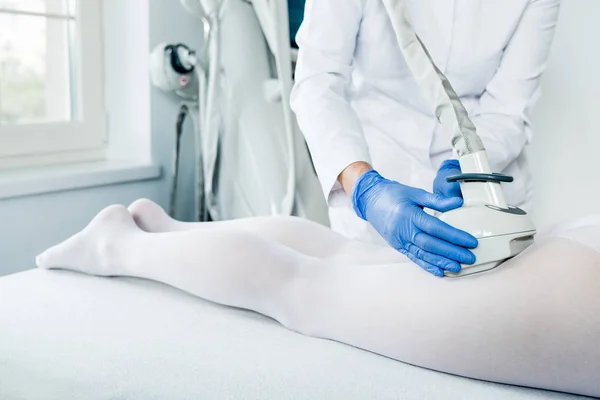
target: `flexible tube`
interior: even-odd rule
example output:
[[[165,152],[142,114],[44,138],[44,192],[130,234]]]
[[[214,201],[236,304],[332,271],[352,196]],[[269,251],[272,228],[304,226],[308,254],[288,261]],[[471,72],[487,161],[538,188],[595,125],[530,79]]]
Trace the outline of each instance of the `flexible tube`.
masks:
[[[477,135],[475,126],[469,117],[467,111],[446,77],[436,65],[424,44],[414,30],[405,0],[383,0],[391,20],[399,45],[407,63],[423,94],[435,107],[434,112],[436,117],[446,131],[450,133],[452,145],[460,157],[479,152],[486,151],[481,138]]]
[[[202,127],[204,172],[205,173],[204,186],[204,190],[206,202],[206,207],[214,221],[219,219],[217,208],[214,201],[213,186],[213,179],[215,172],[218,148],[221,116],[220,117],[219,103],[220,69],[219,20],[217,10],[211,15],[206,16],[210,27],[208,48],[209,60],[208,74],[205,103],[205,111],[203,116],[204,122]]]

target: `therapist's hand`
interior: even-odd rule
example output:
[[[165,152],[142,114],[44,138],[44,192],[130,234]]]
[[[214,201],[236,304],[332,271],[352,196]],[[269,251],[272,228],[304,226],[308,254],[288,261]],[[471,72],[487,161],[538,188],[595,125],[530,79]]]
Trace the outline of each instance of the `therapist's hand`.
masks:
[[[473,264],[476,260],[474,254],[466,248],[476,248],[478,243],[476,238],[445,223],[423,211],[424,207],[443,212],[460,207],[464,201],[458,197],[445,197],[385,179],[374,170],[370,170],[357,179],[352,192],[352,202],[357,215],[370,223],[391,246],[408,257],[425,270],[437,276],[444,277],[444,270],[460,273],[461,267],[458,263]]]
[[[433,193],[448,197],[458,197],[462,198],[462,194],[459,182],[450,183],[446,181],[447,176],[457,175],[462,173],[458,160],[451,159],[443,162],[439,169],[433,185]]]

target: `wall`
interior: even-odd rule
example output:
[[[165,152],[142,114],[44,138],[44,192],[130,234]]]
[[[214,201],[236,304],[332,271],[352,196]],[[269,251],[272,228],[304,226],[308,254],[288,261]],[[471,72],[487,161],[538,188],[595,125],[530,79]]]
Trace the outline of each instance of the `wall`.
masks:
[[[536,137],[529,153],[536,186],[535,219],[540,225],[595,212],[600,196],[600,181],[598,159],[598,150],[600,146],[600,131],[598,124],[600,97],[600,52],[597,41],[600,36],[600,26],[597,21],[600,16],[600,1],[596,0],[562,1],[561,16],[548,68],[543,80],[544,91],[534,118]]]
[[[138,198],[145,197],[155,200],[165,207],[168,203],[170,166],[174,139],[174,127],[179,104],[155,89],[150,90],[147,69],[147,59],[150,49],[160,42],[185,42],[198,48],[201,43],[201,30],[199,20],[186,13],[177,0],[105,0],[104,12],[113,17],[111,27],[105,27],[107,46],[121,40],[123,46],[130,46],[129,51],[109,49],[106,55],[107,98],[110,105],[109,116],[111,140],[122,145],[118,147],[123,151],[115,151],[111,154],[117,157],[130,156],[137,160],[149,159],[150,143],[152,150],[152,159],[165,168],[165,176],[157,180],[6,200],[0,201],[0,275],[34,268],[34,256],[46,248],[82,229],[98,211],[111,203],[128,204]],[[192,181],[191,153],[185,152],[183,175],[180,185],[182,189],[182,206],[190,205]],[[185,148],[190,149],[191,130],[188,124],[185,134],[186,140]],[[120,32],[127,32],[133,36],[119,37]],[[122,54],[129,54],[131,58],[124,58]],[[132,32],[134,24],[138,30]]]

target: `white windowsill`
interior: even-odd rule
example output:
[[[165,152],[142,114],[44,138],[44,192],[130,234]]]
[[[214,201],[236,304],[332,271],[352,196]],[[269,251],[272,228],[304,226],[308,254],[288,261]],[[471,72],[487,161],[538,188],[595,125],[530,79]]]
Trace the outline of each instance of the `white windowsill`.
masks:
[[[161,177],[161,167],[155,164],[116,160],[58,165],[50,167],[19,169],[12,171],[0,171],[0,199],[5,199],[87,188],[123,183],[156,179]]]

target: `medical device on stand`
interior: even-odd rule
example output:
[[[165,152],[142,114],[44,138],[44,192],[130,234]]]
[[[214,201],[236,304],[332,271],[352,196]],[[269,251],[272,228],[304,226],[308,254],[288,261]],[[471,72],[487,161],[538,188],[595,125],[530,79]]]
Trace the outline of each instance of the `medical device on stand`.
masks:
[[[507,204],[500,184],[512,182],[513,177],[492,173],[481,138],[477,135],[475,126],[470,119],[466,110],[444,74],[438,69],[425,46],[414,30],[407,7],[406,0],[383,0],[391,20],[400,47],[408,65],[424,95],[435,107],[435,115],[440,123],[451,136],[452,145],[458,156],[462,174],[446,178],[450,182],[459,182],[464,200],[464,207],[441,214],[440,219],[457,228],[474,235],[479,240],[479,246],[473,251],[477,259],[475,265],[462,265],[463,271],[457,274],[446,272],[446,275],[454,277],[469,275],[495,268],[504,261],[519,254],[533,243],[536,232],[535,226],[525,211]]]
[[[205,82],[203,70],[198,61],[195,52],[183,44],[158,44],[151,54],[150,63],[150,72],[152,83],[160,89],[166,92],[173,92],[182,102],[176,124],[176,138],[172,170],[172,184],[170,196],[169,214],[175,218],[180,164],[181,141],[184,121],[188,115],[192,118],[194,128],[196,148],[195,155],[195,163],[198,169],[196,173],[195,204],[196,215],[199,221],[207,221],[207,213],[205,205],[204,193],[202,152],[199,146],[201,140],[200,135],[200,93],[204,91]]]
[[[287,0],[181,0],[184,8],[200,18],[204,28],[204,51],[197,54],[194,67],[199,92],[197,96],[198,124],[196,137],[198,158],[197,175],[201,172],[202,194],[206,202],[196,201],[197,206],[205,204],[205,217],[211,220],[223,220],[264,215],[298,215],[324,224],[328,224],[327,207],[311,162],[309,153],[289,105],[289,100],[293,84],[292,53],[290,41]],[[159,65],[172,68],[179,75],[172,53],[164,54],[165,62]]]

